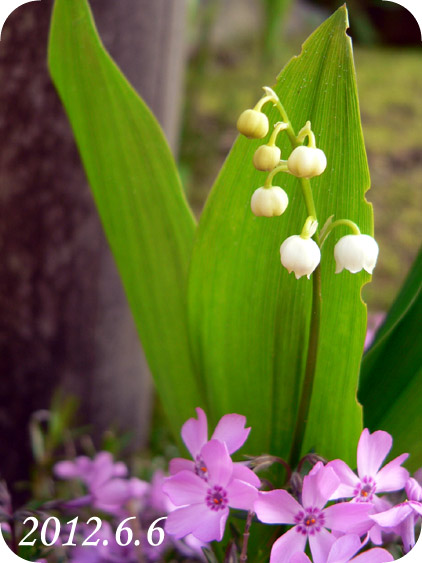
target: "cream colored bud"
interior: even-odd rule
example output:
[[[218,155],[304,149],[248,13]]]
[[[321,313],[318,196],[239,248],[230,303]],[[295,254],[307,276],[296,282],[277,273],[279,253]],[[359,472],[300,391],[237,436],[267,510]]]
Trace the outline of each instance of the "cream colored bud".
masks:
[[[281,264],[287,269],[289,273],[294,272],[297,280],[302,276],[306,275],[309,279],[311,274],[319,264],[321,256],[320,250],[317,244],[310,238],[306,239],[303,238],[299,235],[293,235],[284,241],[280,248]]]
[[[280,148],[276,146],[262,145],[255,152],[253,158],[253,164],[257,170],[266,171],[270,171],[274,169],[280,162],[281,152]]]
[[[269,124],[267,116],[259,111],[252,109],[247,109],[239,117],[237,123],[237,128],[239,132],[249,138],[264,138],[267,134],[269,130]]]
[[[298,177],[309,178],[322,174],[326,168],[327,162],[325,154],[321,149],[304,146],[299,146],[293,150],[288,159],[287,164],[289,171],[294,175]]]
[[[252,196],[251,201],[251,210],[256,216],[273,217],[282,215],[288,206],[288,197],[285,191],[280,187],[276,186],[272,186],[269,188],[259,187]]]
[[[368,235],[358,234],[360,235],[353,234],[342,237],[334,247],[334,255],[336,263],[336,273],[340,273],[344,268],[352,273],[356,273],[363,269],[371,275],[378,259],[379,248],[375,239]]]

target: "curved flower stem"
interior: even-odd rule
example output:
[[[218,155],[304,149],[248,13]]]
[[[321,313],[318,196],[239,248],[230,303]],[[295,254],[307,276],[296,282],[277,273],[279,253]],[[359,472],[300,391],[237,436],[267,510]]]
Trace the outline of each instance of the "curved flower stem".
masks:
[[[248,513],[244,531],[243,538],[242,549],[239,561],[243,563],[247,561],[247,550],[250,532],[250,528],[252,523],[253,515],[254,515],[253,511],[249,511]]]
[[[285,130],[294,149],[295,148],[301,144],[298,141],[292,126],[286,112],[284,107],[280,101],[279,98],[275,104],[283,120],[286,124],[287,126]]]
[[[287,163],[285,161],[281,161],[279,165],[274,168],[268,175],[266,179],[263,187],[268,189],[272,187],[272,180],[276,174],[280,173],[281,172],[286,172],[288,173]]]
[[[287,123],[283,122],[278,122],[274,127],[274,129],[267,144],[267,146],[271,146],[271,147],[275,146],[277,137],[280,132],[287,129],[288,125]]]
[[[291,467],[295,467],[300,458],[309,412],[315,375],[320,327],[321,309],[321,271],[319,265],[313,273],[312,278],[313,285],[311,318],[306,365],[296,422],[290,456],[290,463]],[[308,215],[316,218],[317,216],[309,179],[301,178],[300,181]],[[313,238],[319,246],[319,235],[316,233]]]
[[[321,234],[321,238],[320,243],[321,241],[321,247],[335,227],[340,226],[348,226],[352,230],[353,234],[357,235],[361,234],[358,226],[352,221],[348,219],[339,219],[329,224],[326,228]]]

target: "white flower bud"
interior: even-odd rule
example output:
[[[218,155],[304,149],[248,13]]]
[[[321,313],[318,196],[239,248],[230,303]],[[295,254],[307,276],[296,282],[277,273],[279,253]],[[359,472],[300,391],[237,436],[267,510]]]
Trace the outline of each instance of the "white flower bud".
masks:
[[[299,146],[294,149],[288,158],[287,165],[290,172],[297,177],[310,178],[317,176],[323,173],[326,167],[327,163],[326,157],[324,153],[321,149],[304,146]]]
[[[280,163],[281,152],[280,148],[276,146],[262,145],[255,152],[253,158],[253,164],[257,170],[266,171],[271,171]]]
[[[237,128],[239,132],[249,138],[264,138],[267,134],[269,130],[269,124],[267,116],[259,111],[252,109],[247,109],[239,117],[237,123]]]
[[[252,196],[251,201],[251,211],[257,216],[273,217],[282,215],[288,206],[288,197],[285,191],[281,187],[273,186],[269,188],[259,187]]]
[[[298,279],[305,274],[309,279],[311,274],[316,268],[320,261],[321,255],[319,247],[311,238],[305,239],[298,235],[293,235],[284,241],[280,248],[281,262],[283,266],[287,269],[289,273],[294,272],[296,279]]]
[[[360,235],[352,234],[343,237],[338,241],[334,248],[334,255],[336,263],[336,273],[340,273],[344,268],[352,273],[356,273],[364,269],[371,275],[377,261],[379,249],[378,245],[374,238],[368,235],[358,234]]]

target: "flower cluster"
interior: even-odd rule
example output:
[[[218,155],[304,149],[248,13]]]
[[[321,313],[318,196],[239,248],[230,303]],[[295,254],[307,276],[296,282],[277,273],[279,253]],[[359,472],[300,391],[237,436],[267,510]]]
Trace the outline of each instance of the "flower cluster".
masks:
[[[204,542],[222,539],[230,508],[251,510],[258,495],[259,479],[256,474],[243,464],[233,462],[230,455],[240,448],[246,440],[250,429],[245,427],[246,417],[234,414],[225,415],[218,424],[210,440],[208,440],[207,419],[202,409],[197,408],[198,419],[189,419],[182,428],[182,437],[186,446],[193,457],[193,461],[180,459],[173,460],[170,465],[171,477],[166,480],[163,489],[177,509],[170,513],[165,524],[165,530],[177,538],[190,534]]]
[[[123,462],[114,462],[112,455],[106,451],[97,453],[94,459],[79,455],[74,461],[63,461],[56,464],[55,469],[56,476],[62,479],[78,479],[86,486],[87,494],[79,498],[70,501],[65,505],[69,508],[88,505],[114,515],[126,515],[126,503],[136,500],[142,501],[149,487],[148,483],[136,478],[127,479],[128,469]]]
[[[381,546],[389,541],[397,542],[400,535],[404,553],[408,552],[415,544],[415,526],[422,516],[422,487],[416,478],[412,478],[402,465],[409,455],[404,453],[381,467],[392,446],[392,438],[387,432],[377,431],[371,434],[367,428],[362,432],[357,449],[357,474],[340,459],[324,462],[316,455],[306,456],[292,475],[286,488],[266,490],[256,474],[244,463],[234,463],[229,456],[244,444],[250,429],[245,428],[245,418],[235,414],[225,415],[208,441],[207,420],[203,409],[197,409],[198,418],[188,420],[183,427],[182,437],[194,460],[175,459],[170,464],[171,476],[164,481],[163,490],[177,507],[169,515],[165,526],[166,532],[179,538],[190,534],[202,541],[222,541],[230,507],[248,511],[242,555],[246,557],[245,544],[254,513],[261,523],[285,525],[290,527],[273,543],[269,563],[311,563],[306,551],[308,544],[313,563],[384,563],[395,560],[391,553]],[[259,471],[260,465],[268,465],[271,455],[249,461],[249,465]],[[385,494],[394,492],[396,498],[404,490],[407,496],[406,501],[395,505]],[[306,475],[301,473],[305,460],[314,464]]]
[[[141,553],[145,562],[161,561],[169,550],[175,550],[184,556],[197,560],[202,560],[202,548],[205,544],[193,536],[185,536],[182,542],[171,536],[164,535],[162,543],[153,539],[155,544],[150,543],[147,532],[153,522],[169,515],[176,507],[163,491],[165,476],[161,470],[155,470],[150,483],[136,478],[128,478],[128,468],[123,462],[115,462],[110,452],[101,451],[92,459],[85,456],[76,457],[72,462],[68,460],[57,463],[54,468],[55,475],[64,480],[76,480],[84,485],[87,494],[59,503],[60,510],[66,513],[77,513],[82,509],[91,508],[95,512],[101,511],[113,517],[110,522],[105,519],[100,530],[95,532],[100,541],[98,546],[81,545],[84,539],[94,532],[95,526],[88,524],[78,524],[76,528],[76,547],[68,548],[67,556],[72,563],[102,563],[106,561],[120,561],[130,563],[138,562]],[[116,540],[116,528],[121,520],[130,516],[135,516],[140,528],[136,530],[140,545],[137,549],[131,541],[128,545],[120,545]],[[67,538],[59,538],[54,545],[62,545]]]
[[[269,172],[264,184],[253,192],[251,203],[251,210],[257,217],[273,217],[282,215],[287,209],[289,201],[288,196],[284,189],[272,184],[273,178],[280,172],[289,173],[299,179],[307,211],[308,218],[303,227],[301,234],[288,237],[282,244],[280,250],[281,263],[290,273],[294,272],[297,279],[303,276],[309,277],[319,264],[321,259],[321,247],[325,239],[335,227],[343,225],[349,227],[353,233],[342,237],[335,246],[334,253],[337,274],[345,269],[355,274],[363,269],[372,275],[378,256],[378,245],[372,237],[361,233],[357,225],[348,219],[332,221],[332,217],[328,219],[319,236],[312,240],[318,228],[318,220],[311,187],[310,179],[322,174],[327,166],[326,154],[318,147],[309,120],[296,136],[284,108],[275,92],[270,87],[264,87],[265,94],[252,109],[245,110],[238,119],[237,126],[240,133],[251,139],[263,139],[269,133],[270,127],[268,117],[262,111],[265,104],[272,103],[280,113],[282,120],[276,123],[267,143],[258,147],[253,156],[253,164],[257,170]],[[276,144],[278,135],[283,131],[287,134],[292,146],[292,150],[286,161],[281,159],[281,150]]]

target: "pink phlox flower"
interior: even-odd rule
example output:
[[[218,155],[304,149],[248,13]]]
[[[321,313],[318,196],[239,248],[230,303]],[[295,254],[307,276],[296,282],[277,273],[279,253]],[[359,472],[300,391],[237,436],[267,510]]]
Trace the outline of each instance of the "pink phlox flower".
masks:
[[[191,470],[182,470],[168,478],[163,487],[164,491],[178,508],[169,514],[165,524],[165,531],[179,539],[191,534],[201,541],[206,542],[222,539],[230,507],[245,510],[251,510],[258,494],[257,489],[252,485],[235,477],[234,472],[234,466],[225,443],[212,439],[201,448],[201,455],[207,468],[207,481]]]
[[[361,535],[367,532],[371,524],[368,515],[372,508],[370,504],[358,503],[338,503],[324,508],[330,498],[340,483],[339,479],[333,469],[318,462],[308,475],[304,477],[301,504],[285,490],[275,490],[267,492],[259,492],[259,496],[254,506],[257,516],[262,522],[272,524],[291,524],[295,526],[282,535],[273,545],[271,552],[270,563],[289,563],[292,556],[299,552],[303,552],[309,540],[311,552],[315,563],[326,563],[331,549],[337,538],[327,530]]]
[[[366,542],[361,543],[359,536],[351,534],[347,534],[337,539],[333,544],[329,552],[326,563],[346,563],[350,562],[359,563],[386,563],[394,560],[391,554],[386,550],[379,548],[373,548],[359,555],[355,556],[360,549],[365,546]],[[289,559],[289,563],[312,563],[308,556],[302,552],[298,552]]]
[[[415,479],[409,478],[406,484],[405,488],[407,495],[407,500],[384,512],[370,516],[380,527],[392,530],[401,536],[403,543],[404,552],[407,553],[415,546],[415,526],[417,521],[422,515],[422,488]]]
[[[154,473],[151,479],[151,486],[145,500],[145,506],[141,512],[140,517],[141,525],[143,530],[148,530],[152,523],[159,517],[166,516],[172,511],[176,510],[177,506],[173,504],[167,494],[163,493],[163,486],[167,478],[165,474],[162,470],[158,469]],[[165,535],[163,541],[157,546],[150,545],[148,541],[147,534],[143,533],[141,537],[141,543],[143,552],[151,562],[158,561],[162,561],[164,553],[171,548],[175,548],[181,554],[189,558],[195,557],[195,559],[205,560],[202,550],[202,546],[207,548],[208,544],[202,542],[191,535],[186,536],[183,540],[178,540],[169,535]],[[157,524],[157,526],[164,527],[164,519]],[[158,537],[153,532],[152,537],[153,541],[157,541]]]
[[[169,468],[170,475],[173,475],[182,470],[187,470],[192,471],[205,480],[208,480],[208,469],[204,461],[202,453],[202,449],[208,441],[208,426],[206,414],[199,406],[196,410],[198,419],[191,418],[183,425],[181,433],[184,442],[194,461],[181,458],[175,458],[170,461]],[[228,452],[231,455],[243,445],[247,438],[251,429],[245,427],[246,421],[246,417],[236,414],[227,414],[222,417],[218,423],[212,435],[211,440],[217,440],[226,444]],[[246,467],[244,463],[235,463],[234,470],[238,479],[250,482],[253,486],[260,487],[260,481],[258,477]]]
[[[87,505],[91,505],[96,508],[112,514],[121,514],[124,506],[130,501],[136,501],[141,502],[150,488],[149,484],[136,478],[125,479],[128,473],[127,466],[121,462],[114,462],[112,455],[108,452],[99,452],[94,459],[83,456],[78,457],[73,461],[63,461],[56,464],[54,468],[55,475],[62,479],[78,479],[86,485],[88,494],[65,504],[69,508]]]
[[[100,529],[96,532],[94,541],[99,538],[98,546],[82,545],[83,540],[87,538],[94,530],[95,526],[84,524],[77,526],[77,533],[78,539],[75,540],[78,546],[70,548],[69,557],[70,563],[137,563],[139,560],[131,542],[128,546],[122,546],[117,543],[115,533],[109,522],[103,521]],[[126,539],[123,534],[122,538]]]
[[[339,459],[330,462],[326,464],[333,469],[339,478],[341,483],[337,490],[333,494],[331,499],[352,498],[354,502],[369,502],[373,503],[377,493],[397,491],[403,488],[409,476],[408,471],[400,465],[407,459],[408,454],[403,454],[397,457],[380,469],[383,462],[391,449],[393,441],[391,435],[383,431],[377,431],[371,434],[368,429],[364,429],[360,438],[357,451],[357,476],[345,462]]]

